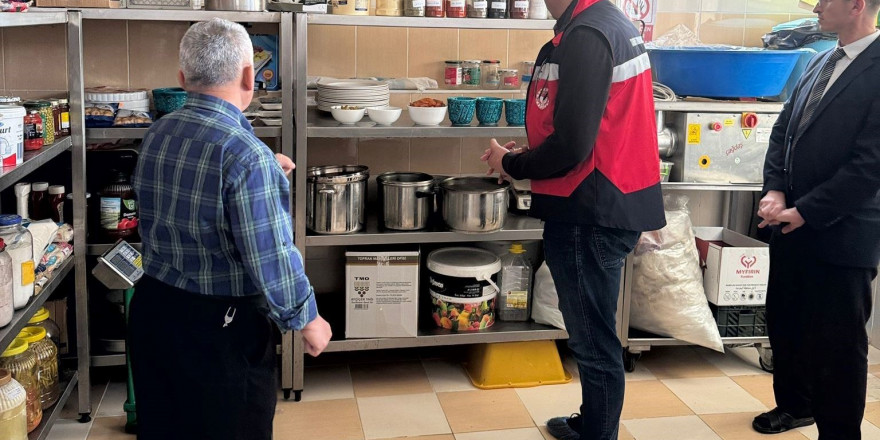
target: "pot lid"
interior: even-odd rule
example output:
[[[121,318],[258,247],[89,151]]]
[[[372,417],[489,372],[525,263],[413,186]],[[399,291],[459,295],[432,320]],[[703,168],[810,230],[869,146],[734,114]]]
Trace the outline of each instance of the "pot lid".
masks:
[[[369,168],[361,165],[341,165],[339,166],[326,166],[310,167],[307,172],[307,178],[309,182],[326,183],[344,183],[355,182],[365,180],[369,177]]]
[[[497,177],[453,177],[443,181],[439,185],[444,189],[450,191],[474,193],[482,193],[501,192],[506,191],[510,184],[509,182],[505,181],[499,185]]]
[[[484,279],[490,277],[501,270],[500,258],[488,251],[475,248],[457,247],[434,250],[428,255],[427,268],[431,271],[444,275],[454,277]]]
[[[433,184],[434,177],[428,174],[419,172],[388,172],[377,176],[377,182],[383,185],[398,186],[411,186],[428,185]]]

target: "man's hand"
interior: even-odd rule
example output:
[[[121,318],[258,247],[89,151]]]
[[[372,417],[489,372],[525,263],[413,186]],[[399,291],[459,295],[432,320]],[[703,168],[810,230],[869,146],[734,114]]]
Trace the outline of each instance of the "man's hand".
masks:
[[[487,162],[489,169],[486,175],[492,175],[497,171],[499,174],[499,183],[501,183],[504,179],[510,177],[504,172],[503,165],[503,156],[511,152],[511,148],[515,147],[516,143],[511,141],[503,146],[499,145],[496,139],[491,139],[490,146],[481,157],[481,160]]]
[[[764,220],[758,225],[759,228],[763,228],[767,226],[779,224],[776,220],[778,215],[779,215],[786,209],[785,194],[780,191],[769,191],[761,201],[760,201],[757,215]]]
[[[332,332],[329,323],[321,317],[318,316],[303,328],[301,331],[305,344],[305,351],[315,358],[322,353],[327,346],[332,336]]]
[[[780,224],[783,223],[787,223],[787,225],[783,227],[782,232],[783,234],[787,234],[799,228],[805,224],[805,221],[796,208],[790,208],[782,211],[774,220]]]
[[[295,169],[295,165],[293,161],[288,157],[280,153],[276,153],[275,156],[278,162],[285,174],[285,175],[289,176],[294,169]]]

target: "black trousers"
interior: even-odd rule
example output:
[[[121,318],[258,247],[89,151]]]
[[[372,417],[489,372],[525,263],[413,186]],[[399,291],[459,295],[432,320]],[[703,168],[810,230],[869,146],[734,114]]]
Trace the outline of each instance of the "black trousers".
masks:
[[[771,260],[767,301],[768,331],[774,358],[774,391],[778,407],[797,417],[815,417],[821,440],[857,440],[861,438],[860,429],[866,399],[868,341],[866,325],[871,313],[871,283],[877,274],[876,268],[843,267],[821,262],[809,256],[801,242],[776,232],[771,241]]]
[[[145,276],[137,286],[131,305],[129,320],[129,337],[138,424],[138,438],[143,440],[194,439],[224,440],[229,439],[271,439],[276,400],[275,352],[273,340],[274,327],[269,317],[265,297],[221,298],[194,294],[167,285]],[[224,317],[234,313],[233,320],[224,328]]]

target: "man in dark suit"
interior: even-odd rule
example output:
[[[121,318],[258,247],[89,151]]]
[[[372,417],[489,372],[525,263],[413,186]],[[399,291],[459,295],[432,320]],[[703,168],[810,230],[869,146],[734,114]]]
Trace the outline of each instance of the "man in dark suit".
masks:
[[[808,67],[773,129],[764,169],[764,194],[757,213],[763,220],[760,227],[773,227],[767,312],[770,340],[774,355],[774,391],[778,407],[755,418],[753,428],[769,435],[817,422],[821,440],[860,439],[860,426],[865,408],[868,343],[866,325],[871,312],[871,285],[880,262],[880,43],[875,26],[880,0],[821,0],[815,9],[822,30],[839,33],[839,47],[818,55]]]

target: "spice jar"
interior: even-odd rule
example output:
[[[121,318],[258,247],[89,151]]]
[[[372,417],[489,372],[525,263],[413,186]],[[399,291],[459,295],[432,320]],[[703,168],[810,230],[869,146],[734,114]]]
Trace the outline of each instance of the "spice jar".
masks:
[[[506,18],[507,14],[507,0],[489,0],[488,18],[494,18],[501,19]]]
[[[28,440],[27,421],[27,394],[25,389],[19,382],[12,378],[11,372],[6,369],[0,369],[0,438],[8,440]]]
[[[462,62],[462,83],[464,88],[475,89],[479,89],[481,82],[481,61],[477,60],[473,60],[469,61]]]
[[[59,99],[60,107],[60,132],[61,136],[71,136],[70,125],[70,108],[69,103],[67,99]]]
[[[45,328],[33,326],[34,327],[26,327],[19,333],[18,338],[25,340],[28,344],[28,350],[32,352],[36,358],[37,364],[37,380],[39,385],[41,406],[44,410],[55,404],[58,400],[60,393],[58,362],[58,351],[57,346],[48,338]]]
[[[48,206],[49,204],[49,217],[56,223],[64,223],[64,214],[65,188],[63,185],[54,185],[49,187],[48,191],[49,197]]]
[[[466,7],[466,0],[446,0],[446,16],[449,18],[464,18],[467,16]]]
[[[60,338],[61,333],[58,325],[51,318],[50,312],[45,307],[41,307],[36,313],[28,322],[28,326],[42,327],[46,330],[47,336],[57,347],[61,347]]]
[[[482,86],[484,89],[491,90],[498,89],[500,85],[501,81],[499,69],[500,69],[500,60],[484,60],[481,66]]]
[[[444,0],[426,0],[425,17],[445,17],[445,4]]]
[[[546,6],[545,0],[530,0],[528,18],[531,19],[548,19],[549,15],[549,12]]]
[[[512,90],[520,88],[520,83],[517,69],[499,69],[501,80],[501,88],[507,90]]]
[[[529,19],[529,0],[509,0],[508,6],[509,12],[509,18],[514,19]]]
[[[445,64],[444,83],[448,89],[456,89],[461,87],[463,78],[462,65],[462,61],[454,60],[447,60]]]
[[[488,14],[488,0],[467,0],[467,16],[470,18],[487,18]]]
[[[13,304],[15,309],[20,309],[26,306],[33,294],[34,290],[35,266],[33,252],[33,239],[31,233],[21,225],[21,217],[17,215],[0,215],[0,238],[4,241],[7,251],[12,259],[13,265]]]
[[[425,17],[425,0],[404,0],[405,7],[404,8],[404,14],[409,17]]]
[[[42,118],[37,110],[30,110],[24,119],[24,150],[29,151],[41,149],[44,145],[43,134],[43,127]]]
[[[9,324],[12,320],[14,312],[14,295],[12,282],[12,260],[8,252],[6,252],[6,246],[2,238],[0,241],[0,328],[4,327]]]
[[[51,103],[46,101],[28,101],[23,104],[28,111],[33,110],[38,111],[42,119],[43,127],[43,140],[45,145],[50,145],[54,143],[55,137],[54,116]]]
[[[402,16],[404,8],[404,0],[377,0],[376,13],[377,16]]]
[[[60,137],[61,135],[60,131],[61,125],[61,113],[60,102],[56,99],[51,99],[50,102],[52,109],[53,115],[54,137]]]
[[[38,370],[36,356],[28,348],[28,342],[16,337],[6,350],[0,356],[0,368],[10,371],[12,378],[19,382],[26,392],[26,405],[27,431],[31,432],[37,427],[42,419],[42,408],[39,396]]]
[[[31,185],[31,189],[29,207],[29,218],[32,220],[42,220],[49,218],[48,203],[49,198],[48,191],[49,186],[48,182],[36,182]]]

